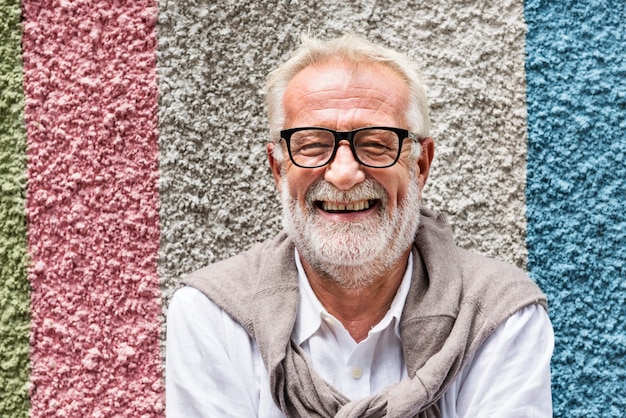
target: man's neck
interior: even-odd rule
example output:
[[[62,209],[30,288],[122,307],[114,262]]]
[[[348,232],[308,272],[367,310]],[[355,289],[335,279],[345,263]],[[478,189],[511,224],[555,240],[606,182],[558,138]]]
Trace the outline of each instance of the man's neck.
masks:
[[[301,258],[302,264],[312,289],[318,299],[330,314],[340,321],[356,342],[360,342],[366,338],[370,330],[382,319],[389,309],[392,303],[406,271],[410,248],[384,274],[373,279],[369,285],[356,288],[349,288],[341,285],[340,281],[325,277],[320,274],[305,260]]]

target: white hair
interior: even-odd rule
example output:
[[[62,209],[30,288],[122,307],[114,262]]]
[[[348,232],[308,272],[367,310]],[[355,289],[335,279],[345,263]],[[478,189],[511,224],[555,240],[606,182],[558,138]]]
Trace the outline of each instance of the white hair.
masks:
[[[288,84],[304,68],[333,59],[340,59],[352,64],[367,63],[379,63],[392,69],[406,81],[409,87],[409,103],[406,116],[409,130],[417,134],[419,138],[425,138],[429,136],[430,130],[430,123],[428,111],[428,100],[425,87],[416,63],[394,50],[375,44],[356,34],[349,33],[326,42],[303,34],[301,44],[289,60],[269,74],[266,85],[266,103],[268,115],[271,141],[276,143],[280,142],[280,132],[284,127],[284,118],[283,97]],[[419,156],[421,152],[420,143],[412,142],[412,156]],[[282,162],[282,147],[275,147],[275,157]]]

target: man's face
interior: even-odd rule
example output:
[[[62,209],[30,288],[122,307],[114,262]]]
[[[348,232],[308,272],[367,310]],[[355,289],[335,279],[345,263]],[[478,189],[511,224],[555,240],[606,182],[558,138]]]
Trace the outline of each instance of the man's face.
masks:
[[[397,164],[384,169],[364,167],[356,161],[347,142],[341,142],[334,159],[326,166],[313,169],[297,167],[289,160],[287,150],[283,149],[284,161],[281,165],[270,156],[270,163],[282,197],[285,227],[293,237],[301,254],[314,268],[324,270],[329,276],[328,265],[349,266],[362,266],[383,260],[393,262],[409,249],[418,224],[420,193],[428,173],[421,173],[419,160],[410,157],[411,146],[406,140]],[[362,64],[356,68],[341,62],[334,61],[305,68],[290,81],[284,94],[285,128],[302,127],[322,127],[337,130],[349,130],[370,126],[383,126],[408,128],[405,116],[409,100],[407,83],[393,70],[380,64]],[[286,147],[283,141],[275,146]],[[379,269],[387,268],[380,264]]]

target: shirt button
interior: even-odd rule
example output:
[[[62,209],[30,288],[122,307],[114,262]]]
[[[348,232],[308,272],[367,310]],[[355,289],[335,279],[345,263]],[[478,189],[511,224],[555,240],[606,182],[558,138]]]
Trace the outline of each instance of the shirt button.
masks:
[[[357,380],[361,378],[362,376],[362,369],[358,368],[353,368],[352,371],[352,377]]]

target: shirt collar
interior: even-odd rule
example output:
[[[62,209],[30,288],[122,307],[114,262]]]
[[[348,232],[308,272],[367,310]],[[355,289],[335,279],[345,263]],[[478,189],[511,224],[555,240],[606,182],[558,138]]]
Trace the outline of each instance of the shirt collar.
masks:
[[[300,345],[318,331],[321,325],[323,316],[330,315],[316,296],[312,289],[300,260],[299,254],[296,248],[295,253],[295,261],[298,273],[299,293],[299,300],[295,325],[292,335],[292,338],[296,344]],[[399,329],[400,319],[410,287],[412,272],[413,258],[411,253],[408,260],[407,267],[400,285],[393,300],[389,310],[384,317],[372,330],[372,332],[379,332],[393,324],[396,336],[400,336]]]

